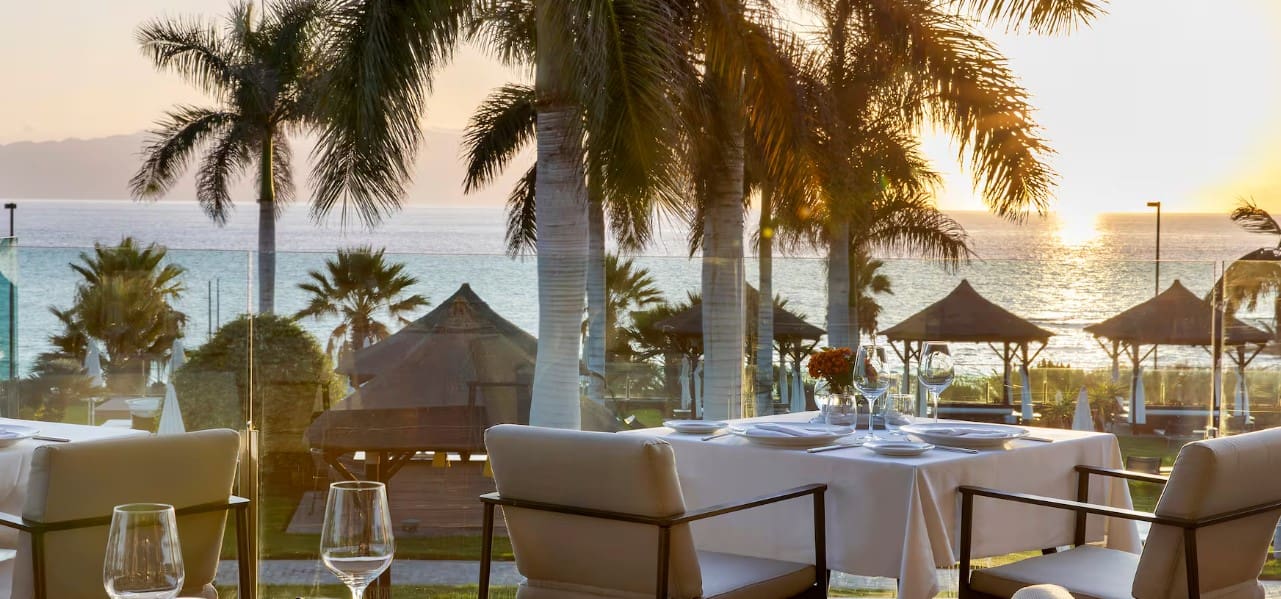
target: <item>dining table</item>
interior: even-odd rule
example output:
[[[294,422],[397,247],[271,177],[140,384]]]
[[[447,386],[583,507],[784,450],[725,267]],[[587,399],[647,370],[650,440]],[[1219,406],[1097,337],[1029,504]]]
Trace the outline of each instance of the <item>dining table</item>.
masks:
[[[38,431],[37,438],[24,439],[0,449],[0,513],[21,514],[27,497],[27,484],[29,479],[33,454],[36,448],[46,444],[71,443],[93,440],[151,434],[145,431],[114,427],[91,426],[63,423],[0,418],[0,427],[11,425],[28,427]],[[17,547],[18,533],[14,529],[0,528],[0,557]]]
[[[832,570],[853,574],[898,579],[898,596],[907,599],[930,598],[939,592],[937,569],[954,567],[960,556],[960,485],[971,485],[1071,499],[1076,499],[1076,464],[1120,468],[1123,464],[1117,438],[1111,434],[1024,426],[1038,440],[1018,439],[999,447],[967,453],[934,449],[913,457],[889,457],[855,446],[817,453],[754,443],[743,435],[731,434],[706,440],[707,434],[684,434],[662,427],[625,432],[664,438],[673,448],[685,502],[690,509],[754,497],[805,484],[826,483],[826,561]],[[811,502],[785,502],[692,523],[697,548],[812,564],[814,557]],[[973,556],[980,558],[1071,545],[1075,518],[1070,512],[1007,502],[977,501],[974,508]],[[1140,545],[1137,529],[1131,521],[1091,516],[1087,522],[1087,540],[1137,554]],[[1131,509],[1129,489],[1125,482],[1096,477],[1090,485],[1090,502]],[[818,415],[817,411],[729,421],[731,428],[763,422],[808,423]]]

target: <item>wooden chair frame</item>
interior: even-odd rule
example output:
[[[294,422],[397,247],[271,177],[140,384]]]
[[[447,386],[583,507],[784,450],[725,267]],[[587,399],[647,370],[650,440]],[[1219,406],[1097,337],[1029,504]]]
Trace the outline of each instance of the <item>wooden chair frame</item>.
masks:
[[[0,512],[0,526],[19,530],[31,535],[33,556],[32,560],[34,593],[35,599],[47,599],[44,538],[45,533],[109,525],[112,519],[110,515],[106,516],[51,522],[28,520],[16,515]],[[232,496],[226,501],[196,505],[175,510],[175,516],[179,516],[220,511],[235,510],[235,529],[238,567],[238,597],[245,599],[254,599],[255,593],[250,577],[250,564],[245,562],[249,557],[249,543],[250,535],[247,511],[251,502],[246,498]]]
[[[1001,599],[989,594],[975,591],[969,587],[973,517],[973,502],[975,497],[985,497],[1071,511],[1076,514],[1073,545],[1080,546],[1086,543],[1086,519],[1089,514],[1127,519],[1181,528],[1183,532],[1187,593],[1188,599],[1200,599],[1196,533],[1199,529],[1281,509],[1281,501],[1270,502],[1195,519],[1161,516],[1153,513],[1102,506],[1088,503],[1090,475],[1097,475],[1164,485],[1169,477],[1115,469],[1079,465],[1074,468],[1078,476],[1077,499],[1073,501],[1021,493],[1014,493],[979,487],[959,486],[962,500],[961,513],[959,595],[962,599]]]
[[[673,526],[806,496],[813,496],[815,559],[815,582],[813,587],[791,599],[826,599],[829,574],[826,563],[825,518],[824,495],[827,489],[827,484],[812,484],[793,488],[774,494],[762,496],[740,502],[722,504],[662,517],[655,517],[507,498],[495,493],[481,495],[480,499],[484,504],[484,515],[478,595],[478,599],[488,599],[488,593],[492,553],[494,507],[499,506],[545,511],[585,517],[652,525],[658,529],[658,544],[656,586],[656,599],[667,599],[670,555],[670,533]]]

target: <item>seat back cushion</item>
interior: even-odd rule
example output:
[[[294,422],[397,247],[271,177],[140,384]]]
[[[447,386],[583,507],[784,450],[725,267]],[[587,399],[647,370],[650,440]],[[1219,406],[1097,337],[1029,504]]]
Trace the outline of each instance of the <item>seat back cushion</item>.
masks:
[[[1281,469],[1281,428],[1191,443],[1181,449],[1155,510],[1161,516],[1196,519],[1281,500],[1281,478],[1271,474]],[[1196,536],[1199,582],[1202,595],[1229,597],[1262,597],[1258,580],[1280,512],[1274,511],[1199,529]],[[1175,526],[1153,525],[1140,559],[1132,591],[1137,599],[1180,598],[1187,596],[1183,530]]]
[[[573,431],[514,425],[499,425],[486,431],[486,446],[498,492],[505,498],[654,517],[675,515],[686,511],[671,446],[667,442],[648,436]],[[594,595],[624,597],[653,597],[655,589],[659,530],[656,526],[526,509],[504,508],[503,512],[518,568],[530,587]],[[701,596],[701,577],[688,525],[671,527],[669,591],[675,599],[687,599]]]
[[[239,440],[237,432],[223,429],[171,435],[121,438],[47,445],[36,448],[33,454],[28,493],[22,516],[30,521],[55,522],[112,515],[114,506],[129,503],[164,503],[179,508],[226,501],[230,496],[237,463]],[[48,598],[105,596],[102,577],[108,526],[45,533],[45,554],[47,594]],[[207,596],[217,569],[227,512],[218,511],[179,517],[178,526],[185,570],[183,596]],[[23,533],[13,578],[14,599],[33,597],[31,537]]]

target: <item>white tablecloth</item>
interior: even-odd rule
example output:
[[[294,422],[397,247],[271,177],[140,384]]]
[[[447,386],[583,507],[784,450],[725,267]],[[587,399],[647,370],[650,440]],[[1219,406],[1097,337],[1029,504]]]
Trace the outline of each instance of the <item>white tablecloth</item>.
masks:
[[[974,485],[1074,499],[1077,479],[1073,468],[1077,463],[1121,468],[1119,446],[1114,435],[1051,429],[1033,429],[1035,435],[1054,439],[1054,443],[1015,441],[1009,450],[985,450],[976,455],[934,450],[916,458],[883,457],[859,447],[814,454],[799,450],[760,447],[736,436],[703,442],[700,435],[677,434],[667,428],[634,431],[663,437],[673,445],[687,507],[694,508],[745,499],[805,484],[828,483],[826,502],[828,565],[834,570],[856,574],[898,578],[900,598],[930,597],[938,592],[935,567],[951,567],[959,559],[960,485]],[[693,532],[698,548],[813,563],[812,509],[809,500],[795,500],[694,523]],[[1074,517],[1068,512],[979,498],[975,502],[974,557],[981,557],[1071,544]],[[1140,548],[1134,522],[1091,517],[1088,529],[1091,540],[1106,539],[1109,547],[1135,552]],[[1127,484],[1094,476],[1091,486],[1091,502],[1131,508]],[[815,413],[768,417],[772,421],[808,421]]]
[[[20,515],[24,505],[33,452],[36,447],[57,442],[26,439],[8,447],[0,448],[0,512]],[[60,423],[40,422],[0,418],[0,424],[14,424],[28,426],[38,429],[41,435],[70,439],[71,442],[126,436],[149,434],[143,431],[129,429],[97,427]],[[17,531],[0,527],[0,547],[13,549],[17,543]]]

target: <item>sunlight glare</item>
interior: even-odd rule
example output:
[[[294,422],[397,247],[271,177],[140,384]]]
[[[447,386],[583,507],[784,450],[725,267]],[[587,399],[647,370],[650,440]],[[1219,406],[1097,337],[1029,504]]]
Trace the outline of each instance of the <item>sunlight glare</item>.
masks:
[[[1060,212],[1056,214],[1057,225],[1056,234],[1061,245],[1065,247],[1080,247],[1089,244],[1097,239],[1100,233],[1098,225],[1099,215],[1078,211],[1071,212]]]

